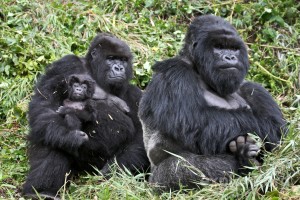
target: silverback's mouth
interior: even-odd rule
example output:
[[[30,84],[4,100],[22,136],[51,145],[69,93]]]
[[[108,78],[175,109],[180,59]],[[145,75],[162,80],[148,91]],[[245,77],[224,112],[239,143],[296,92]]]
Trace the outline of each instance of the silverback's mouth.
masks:
[[[235,67],[222,67],[219,69],[224,70],[239,70]]]
[[[230,65],[222,64],[224,65],[219,65],[217,68],[221,70],[241,70],[243,67],[240,65],[232,65],[228,64]]]
[[[113,77],[109,76],[108,78],[111,80],[117,81],[118,80],[123,80],[126,78],[123,76],[115,76]]]

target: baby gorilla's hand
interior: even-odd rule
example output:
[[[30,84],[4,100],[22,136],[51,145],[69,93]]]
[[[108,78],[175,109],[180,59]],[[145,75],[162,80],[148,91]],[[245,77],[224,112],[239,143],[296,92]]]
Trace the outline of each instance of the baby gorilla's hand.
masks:
[[[65,109],[65,107],[64,106],[60,106],[56,111],[58,113],[63,114]]]

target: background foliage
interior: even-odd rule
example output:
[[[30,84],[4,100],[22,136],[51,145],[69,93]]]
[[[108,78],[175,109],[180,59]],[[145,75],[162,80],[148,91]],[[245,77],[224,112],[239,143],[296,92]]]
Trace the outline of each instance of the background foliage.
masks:
[[[111,32],[128,43],[134,54],[134,78],[133,83],[144,89],[151,78],[152,71],[151,66],[157,61],[174,56],[181,47],[186,29],[191,20],[196,16],[211,13],[225,18],[236,27],[249,48],[249,55],[252,68],[247,78],[260,83],[270,91],[281,107],[286,118],[290,124],[290,131],[286,140],[280,148],[266,157],[266,161],[261,168],[255,170],[249,176],[239,178],[228,184],[214,184],[206,186],[200,190],[182,190],[178,192],[166,193],[160,195],[153,193],[153,187],[143,180],[143,175],[134,177],[126,173],[115,175],[108,181],[100,181],[104,178],[97,176],[85,176],[72,182],[69,189],[62,188],[62,197],[68,199],[191,199],[195,198],[206,199],[295,199],[300,198],[300,144],[299,132],[300,108],[300,81],[299,77],[300,55],[300,0],[258,0],[254,1],[230,0],[225,1],[183,0],[132,0],[72,1],[64,0],[58,1],[0,0],[0,125],[0,199],[13,199],[20,198],[20,188],[25,179],[28,168],[26,153],[26,135],[29,129],[26,118],[27,107],[36,80],[43,72],[46,65],[68,54],[75,54],[84,57],[91,39],[99,32]]]

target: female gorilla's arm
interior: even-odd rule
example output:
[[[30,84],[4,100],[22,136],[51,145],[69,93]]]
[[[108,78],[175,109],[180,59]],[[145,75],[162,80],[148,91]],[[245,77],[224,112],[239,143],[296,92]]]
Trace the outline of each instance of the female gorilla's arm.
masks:
[[[28,113],[31,130],[28,138],[31,144],[41,144],[49,146],[53,148],[60,148],[70,152],[79,147],[84,140],[82,135],[69,134],[70,130],[60,114],[55,111],[63,104],[63,100],[67,98],[67,90],[66,77],[74,73],[84,73],[85,71],[82,61],[79,57],[72,55],[68,55],[57,61],[56,61],[47,67],[45,75],[42,76],[35,88],[35,92],[29,105],[29,113]]]

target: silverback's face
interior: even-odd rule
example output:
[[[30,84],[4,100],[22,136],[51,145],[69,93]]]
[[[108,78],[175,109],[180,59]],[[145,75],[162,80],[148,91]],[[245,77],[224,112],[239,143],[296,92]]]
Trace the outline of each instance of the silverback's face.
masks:
[[[249,66],[248,56],[246,46],[232,25],[220,18],[210,18],[204,19],[200,18],[190,25],[189,33],[194,31],[198,34],[190,34],[188,40],[191,46],[192,60],[203,79],[205,83],[221,96],[225,96],[234,92],[237,90],[247,74]],[[210,23],[206,22],[210,19]]]

